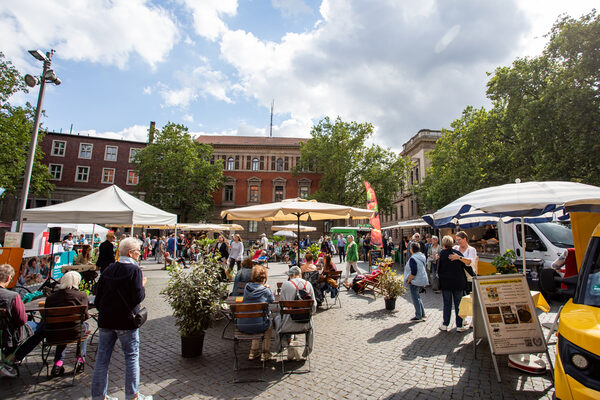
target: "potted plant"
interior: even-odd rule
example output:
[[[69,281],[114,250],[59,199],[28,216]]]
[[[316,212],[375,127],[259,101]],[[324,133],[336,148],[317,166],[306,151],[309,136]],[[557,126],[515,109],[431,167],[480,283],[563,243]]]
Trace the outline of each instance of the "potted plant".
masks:
[[[514,251],[510,249],[506,249],[505,253],[495,256],[493,261],[490,263],[496,267],[497,273],[502,274],[508,274],[517,273],[517,269],[514,263],[515,258],[516,260],[516,255]]]
[[[380,287],[384,296],[386,310],[394,310],[397,297],[404,295],[406,292],[406,287],[403,282],[402,278],[398,276],[393,270],[390,264],[384,261],[379,266],[381,273],[379,277]]]
[[[216,255],[210,253],[205,243],[199,244],[200,257],[197,264],[186,270],[176,264],[169,269],[169,283],[161,292],[171,306],[181,337],[181,349],[183,357],[194,357],[202,354],[202,349],[205,331],[211,326],[220,314],[223,302],[227,294],[226,284],[220,281],[220,264]]]

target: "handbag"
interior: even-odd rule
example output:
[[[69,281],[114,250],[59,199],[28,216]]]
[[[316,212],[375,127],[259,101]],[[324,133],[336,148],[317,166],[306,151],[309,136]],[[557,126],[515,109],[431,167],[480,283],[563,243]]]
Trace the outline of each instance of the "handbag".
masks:
[[[139,328],[146,322],[148,315],[146,307],[141,307],[138,313],[134,314],[130,309],[130,316],[136,328]],[[128,307],[127,303],[119,290],[117,292],[122,300],[126,307]]]

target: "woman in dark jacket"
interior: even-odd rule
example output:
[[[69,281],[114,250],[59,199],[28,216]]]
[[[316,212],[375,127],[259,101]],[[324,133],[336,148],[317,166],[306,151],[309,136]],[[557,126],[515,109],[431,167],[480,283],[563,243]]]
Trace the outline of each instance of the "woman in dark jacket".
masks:
[[[106,267],[110,265],[115,262],[115,251],[113,243],[115,239],[114,233],[108,232],[106,236],[106,240],[100,244],[99,249],[99,255],[97,260],[96,265],[101,272],[102,273]]]
[[[71,271],[64,274],[59,285],[59,290],[48,296],[45,303],[45,308],[83,305],[88,306],[88,298],[86,294],[78,290],[81,279],[81,275],[77,272]],[[58,345],[55,352],[54,365],[51,372],[51,376],[59,376],[64,374],[63,362],[66,350],[66,345]],[[79,373],[84,370],[87,341],[87,337],[82,343],[80,356],[77,360],[75,367],[74,373]],[[79,323],[71,324],[60,328],[62,334],[71,333],[80,334],[80,327]],[[47,339],[53,340],[49,331],[46,335]],[[88,330],[88,324],[84,323],[84,329]],[[90,318],[86,309],[86,319]]]
[[[440,253],[438,264],[438,272],[440,287],[442,291],[443,301],[443,324],[438,328],[443,331],[447,331],[449,326],[453,302],[456,316],[456,326],[458,332],[463,332],[469,328],[463,325],[463,320],[458,314],[461,299],[467,286],[467,281],[464,271],[467,271],[473,277],[475,274],[471,266],[466,265],[459,260],[463,255],[457,250],[453,250],[454,241],[452,237],[448,235],[442,238],[442,244],[443,248]],[[449,254],[457,254],[460,258],[453,261],[449,259]]]

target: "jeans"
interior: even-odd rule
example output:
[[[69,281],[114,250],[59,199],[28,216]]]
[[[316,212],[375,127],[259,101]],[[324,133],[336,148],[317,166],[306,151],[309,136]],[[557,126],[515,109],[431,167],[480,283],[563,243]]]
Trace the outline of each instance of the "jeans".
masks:
[[[31,328],[33,330],[33,334],[27,338],[15,353],[14,361],[20,361],[41,343],[44,337],[44,333],[42,328],[42,324],[37,323],[33,321],[27,321],[27,323]]]
[[[452,307],[452,302],[454,302],[454,305],[456,317],[456,327],[458,328],[462,327],[463,323],[463,319],[458,315],[460,302],[463,295],[463,290],[442,290],[443,304],[443,325],[448,326],[450,322]]]
[[[117,338],[119,339],[124,354],[125,362],[125,394],[127,399],[134,398],[138,393],[140,372],[139,369],[139,330],[116,330],[100,328],[98,347],[92,382],[92,400],[104,399],[106,395],[108,387],[108,376],[110,360]]]
[[[415,317],[419,319],[422,319],[425,315],[425,311],[420,296],[419,291],[421,288],[421,286],[417,286],[412,284],[410,284],[410,290],[413,303],[413,304],[415,308]]]
[[[55,347],[56,348],[54,360],[55,364],[56,362],[64,360],[65,355],[66,351],[66,345],[60,345]],[[82,342],[80,352],[80,356],[84,358],[86,354],[87,344],[89,337]],[[87,322],[84,322],[84,332],[88,330],[89,326]]]
[[[339,262],[341,263],[345,261],[346,252],[345,247],[338,247]]]

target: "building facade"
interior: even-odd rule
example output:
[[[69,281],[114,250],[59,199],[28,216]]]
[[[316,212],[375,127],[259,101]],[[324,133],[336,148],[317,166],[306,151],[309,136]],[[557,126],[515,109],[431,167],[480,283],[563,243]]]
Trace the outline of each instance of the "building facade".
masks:
[[[287,198],[308,197],[318,189],[320,174],[307,171],[294,176],[292,170],[300,161],[300,144],[307,139],[295,138],[287,138],[203,135],[196,139],[201,143],[211,144],[213,148],[213,163],[221,159],[223,163],[225,180],[222,189],[213,194],[215,209],[209,221],[219,223],[224,222],[220,216],[221,211],[226,209],[280,201]],[[273,223],[250,221],[228,221],[242,225],[245,230],[243,239],[256,240],[262,233],[273,234],[271,227]],[[317,232],[311,233],[311,237],[322,235],[324,222],[313,222],[309,225],[317,227]]]

